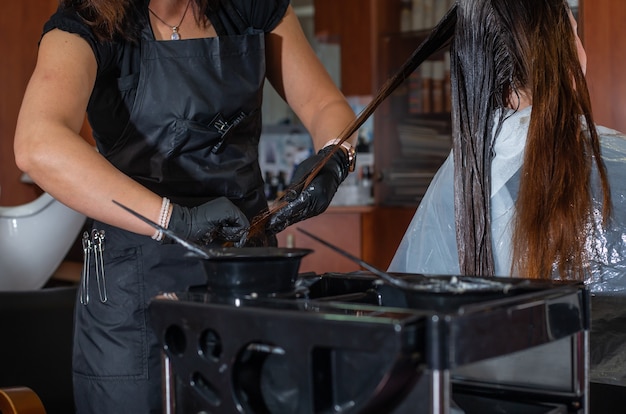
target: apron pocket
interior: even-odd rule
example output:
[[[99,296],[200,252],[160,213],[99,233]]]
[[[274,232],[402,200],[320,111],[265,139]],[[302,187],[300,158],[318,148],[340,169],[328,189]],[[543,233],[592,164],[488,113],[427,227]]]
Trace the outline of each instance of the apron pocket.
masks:
[[[222,135],[218,130],[203,123],[195,121],[183,119],[177,119],[173,125],[174,132],[169,153],[171,155],[178,155],[205,151],[210,150],[221,141]]]
[[[104,265],[107,295],[106,302],[99,300],[96,284],[93,277],[89,287],[91,299],[87,305],[77,303],[76,308],[74,351],[74,372],[79,375],[104,378],[145,378],[147,374],[146,311],[144,303],[144,284],[140,262],[140,248],[135,247],[122,250],[104,250]],[[90,270],[92,276],[95,271],[93,263]]]

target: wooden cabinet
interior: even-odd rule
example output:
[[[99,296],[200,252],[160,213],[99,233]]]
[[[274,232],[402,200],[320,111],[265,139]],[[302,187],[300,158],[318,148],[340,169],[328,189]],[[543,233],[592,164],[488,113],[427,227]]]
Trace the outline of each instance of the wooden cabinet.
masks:
[[[375,188],[376,202],[381,205],[412,206],[418,205],[436,172],[448,155],[452,146],[451,133],[449,53],[447,49],[434,54],[407,77],[404,81],[379,107],[374,115],[375,140],[374,144],[376,177]],[[376,39],[376,72],[375,84],[378,90],[394,76],[427,37],[432,29],[446,13],[453,2],[449,0],[436,0],[417,2],[406,0],[396,0],[393,7],[387,8],[388,14],[378,27],[385,29],[378,32]],[[378,4],[379,8],[386,5]]]
[[[306,248],[312,249],[314,252],[304,258],[299,271],[320,273],[329,272],[348,272],[362,269],[359,265],[342,255],[323,245],[297,230],[301,228],[382,270],[386,270],[404,233],[414,214],[414,209],[387,207],[361,206],[363,207],[330,207],[325,213],[289,227],[278,235],[279,241],[279,246]]]
[[[383,205],[401,205],[414,206],[418,205],[435,173],[448,155],[452,145],[451,134],[449,65],[446,58],[450,55],[445,51],[432,56],[416,70],[379,106],[374,116],[375,143],[374,143],[376,180],[374,192],[377,203]],[[427,36],[425,31],[403,33],[397,32],[380,35],[379,40],[380,69],[378,81],[380,85],[393,76],[410,55]]]
[[[296,230],[301,227],[373,265],[382,270],[386,270],[419,202],[419,198],[413,197],[407,202],[397,202],[392,199],[394,189],[388,185],[390,177],[397,175],[389,167],[398,162],[413,165],[416,160],[424,161],[415,157],[403,157],[397,131],[397,125],[407,118],[408,104],[407,88],[403,86],[378,109],[374,116],[374,205],[362,207],[333,207],[323,214],[293,226],[279,235],[279,245],[311,248],[315,252],[303,259],[301,272],[346,272],[360,269],[359,265]],[[341,51],[341,86],[345,95],[375,95],[384,82],[399,68],[427,33],[423,32],[400,33],[401,0],[314,0],[315,12],[315,33],[319,41],[339,43]],[[433,164],[432,172],[425,181],[424,190],[440,161]],[[417,186],[413,177],[405,189],[414,190]],[[445,115],[437,114],[437,120],[446,119]]]
[[[378,108],[374,114],[374,135],[373,142],[374,164],[374,196],[376,205],[414,207],[418,205],[426,188],[451,147],[449,105],[443,105],[450,100],[443,95],[445,56],[441,53],[425,64],[423,68],[438,68],[437,91],[442,92],[434,99],[430,89],[426,90],[426,73],[421,69],[394,91]],[[412,31],[401,30],[401,13],[406,2],[402,0],[315,0],[315,31],[319,40],[339,43],[341,48],[342,90],[347,95],[376,95],[385,82],[395,73],[428,34],[428,30]],[[433,16],[429,21],[433,24],[447,11],[448,0],[434,0],[436,4],[446,6],[437,8],[441,16]],[[426,105],[437,102],[435,106]]]
[[[382,270],[386,270],[405,231],[413,216],[417,203],[404,206],[385,205],[380,195],[378,178],[382,177],[379,160],[386,162],[394,155],[397,144],[379,136],[378,113],[374,120],[374,189],[375,205],[360,207],[333,207],[321,215],[293,226],[279,235],[279,244],[311,248],[315,252],[303,260],[301,270],[319,273],[332,271],[345,272],[361,269],[359,265],[302,234],[295,229],[301,227],[373,265]],[[314,0],[315,14],[315,33],[318,41],[340,44],[341,88],[345,96],[374,96],[381,85],[381,70],[387,75],[389,63],[381,55],[379,38],[384,34],[398,32],[401,0]]]

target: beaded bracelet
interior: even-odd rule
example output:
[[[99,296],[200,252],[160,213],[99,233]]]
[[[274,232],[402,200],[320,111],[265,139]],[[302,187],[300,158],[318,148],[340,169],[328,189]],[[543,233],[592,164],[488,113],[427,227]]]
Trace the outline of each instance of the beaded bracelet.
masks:
[[[162,204],[159,217],[159,225],[164,228],[167,228],[171,214],[170,209],[170,201],[167,197],[163,197]],[[161,241],[163,238],[163,233],[161,229],[157,229],[151,238],[157,241]]]

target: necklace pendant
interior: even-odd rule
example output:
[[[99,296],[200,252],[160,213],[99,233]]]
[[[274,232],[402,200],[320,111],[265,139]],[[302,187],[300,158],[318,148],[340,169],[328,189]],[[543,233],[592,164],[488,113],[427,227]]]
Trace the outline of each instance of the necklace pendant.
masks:
[[[181,38],[180,34],[179,34],[178,30],[180,26],[183,22],[188,9],[191,2],[191,0],[188,0],[185,9],[178,25],[172,26],[165,21],[160,17],[149,7],[148,8],[149,12],[159,21],[165,25],[167,25],[172,31],[170,38],[172,40],[180,40]]]
[[[178,32],[178,28],[179,27],[175,26],[173,27],[172,28],[172,33],[170,37],[171,40],[180,40],[181,38],[180,34]]]

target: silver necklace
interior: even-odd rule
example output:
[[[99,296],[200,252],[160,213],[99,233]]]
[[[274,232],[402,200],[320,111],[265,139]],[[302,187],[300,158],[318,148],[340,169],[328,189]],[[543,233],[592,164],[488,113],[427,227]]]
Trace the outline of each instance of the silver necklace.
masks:
[[[178,40],[182,39],[178,31],[180,26],[182,23],[184,19],[190,4],[191,0],[188,0],[186,7],[180,21],[177,25],[173,26],[169,24],[159,17],[152,9],[148,7],[148,9],[153,16],[172,30],[172,33],[170,37],[171,40]]]

